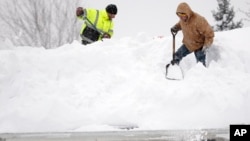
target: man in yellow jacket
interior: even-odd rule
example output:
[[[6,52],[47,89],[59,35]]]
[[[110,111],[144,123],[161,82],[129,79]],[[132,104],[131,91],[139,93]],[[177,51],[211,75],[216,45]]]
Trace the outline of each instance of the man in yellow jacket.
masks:
[[[76,10],[76,15],[79,19],[84,20],[84,24],[82,26],[80,33],[80,35],[82,39],[82,44],[86,45],[102,39],[105,38],[111,38],[113,34],[113,30],[114,24],[112,19],[115,18],[116,15],[118,11],[117,7],[113,4],[109,4],[105,9],[106,10],[100,10],[88,8],[78,7]]]
[[[178,5],[176,13],[177,15],[180,19],[178,23],[174,25],[171,29],[171,32],[176,33],[180,30],[182,30],[183,36],[183,41],[182,39],[183,44],[177,51],[174,55],[175,57],[173,58],[176,58],[170,62],[173,64],[179,64],[179,63],[182,59],[182,58],[191,53],[194,52],[197,62],[201,62],[205,67],[206,65],[206,55],[205,50],[212,45],[214,36],[214,32],[212,28],[204,17],[200,16],[199,14],[192,11],[192,10],[187,3],[183,2]]]

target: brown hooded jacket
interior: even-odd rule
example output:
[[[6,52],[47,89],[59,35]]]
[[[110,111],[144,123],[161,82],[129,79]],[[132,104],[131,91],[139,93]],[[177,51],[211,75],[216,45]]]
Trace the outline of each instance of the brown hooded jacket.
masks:
[[[190,52],[191,50],[191,52],[201,48],[204,46],[209,47],[213,42],[214,32],[212,28],[204,17],[200,16],[199,14],[192,11],[192,10],[187,3],[183,2],[185,3],[180,3],[177,9],[176,13],[178,13],[178,12],[187,14],[188,18],[186,22],[185,22],[181,20],[174,26],[179,30],[182,30],[183,34],[183,45],[184,43]]]

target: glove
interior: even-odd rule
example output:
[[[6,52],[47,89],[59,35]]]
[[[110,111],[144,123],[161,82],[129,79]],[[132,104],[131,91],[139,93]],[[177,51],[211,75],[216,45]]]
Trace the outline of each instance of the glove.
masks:
[[[177,33],[178,31],[177,27],[175,26],[174,25],[171,29],[172,34],[173,33]]]
[[[84,14],[83,7],[78,7],[76,10],[76,16],[82,16]]]
[[[179,65],[179,62],[181,61],[174,59],[176,60],[171,60],[170,64],[171,63],[172,65],[176,65],[174,64]]]
[[[103,38],[111,38],[111,37],[108,33],[104,33],[102,37]]]
[[[202,51],[205,52],[208,50],[209,46],[204,45],[202,48]]]

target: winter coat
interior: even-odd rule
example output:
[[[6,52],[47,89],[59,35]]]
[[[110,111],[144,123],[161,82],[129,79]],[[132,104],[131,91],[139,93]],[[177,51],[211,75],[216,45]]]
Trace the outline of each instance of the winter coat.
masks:
[[[84,14],[85,15],[77,17],[83,20],[85,20],[84,25],[83,23],[82,28],[80,32],[82,35],[82,33],[86,27],[87,26],[94,28],[92,29],[97,29],[101,34],[108,33],[110,36],[110,38],[113,34],[113,29],[114,25],[113,21],[109,19],[108,14],[106,11],[106,10],[87,9],[84,9]],[[101,35],[100,38],[98,39],[101,39]]]
[[[199,14],[192,11],[192,10],[187,3],[183,2],[185,3],[180,3],[178,7],[176,13],[178,13],[178,12],[187,14],[188,18],[186,22],[185,22],[181,20],[174,26],[178,29],[176,30],[182,30],[183,34],[183,41],[182,41],[188,49],[191,52],[201,48],[204,46],[209,47],[213,42],[214,32],[212,28],[204,17],[200,16]]]

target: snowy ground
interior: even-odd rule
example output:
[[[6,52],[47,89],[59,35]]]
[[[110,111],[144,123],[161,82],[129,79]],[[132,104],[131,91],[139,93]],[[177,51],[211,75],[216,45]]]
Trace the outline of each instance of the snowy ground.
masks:
[[[228,128],[230,124],[250,124],[250,58],[249,37],[250,27],[236,30],[216,33],[214,43],[208,53],[207,60],[209,64],[208,68],[204,68],[201,64],[196,64],[193,53],[185,58],[180,64],[184,71],[185,77],[183,81],[173,81],[165,79],[165,65],[171,60],[172,46],[172,37],[150,37],[142,33],[135,36],[120,39],[106,40],[83,47],[78,41],[63,46],[56,49],[45,50],[44,48],[20,47],[15,47],[7,40],[0,45],[0,133],[13,132],[44,132],[109,131],[117,130],[124,125],[138,127],[134,130],[191,129],[212,128]],[[176,39],[176,47],[181,46],[181,32]]]

